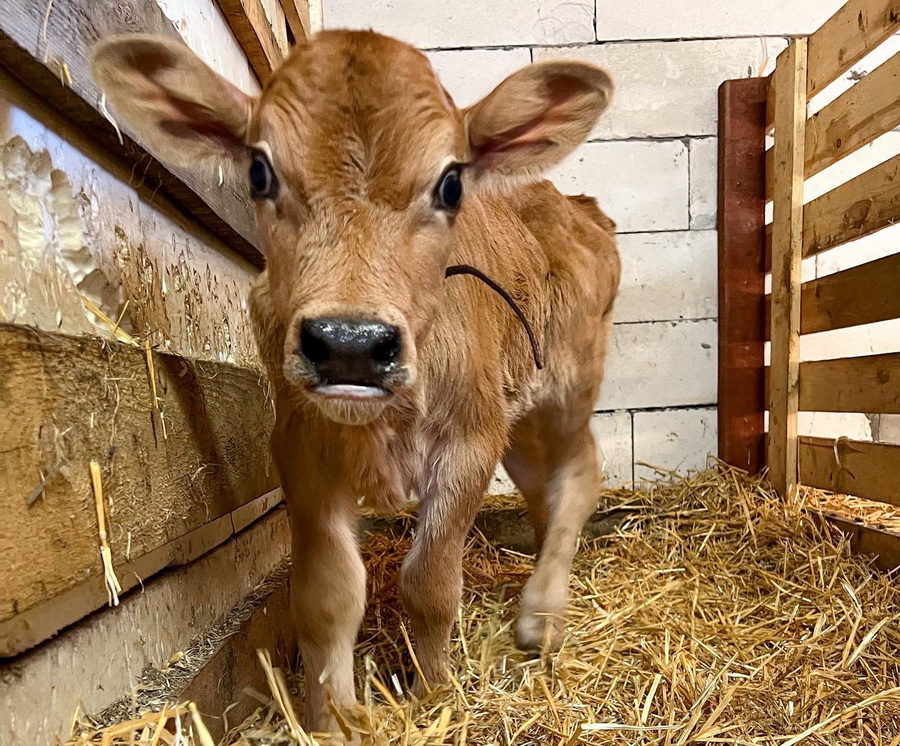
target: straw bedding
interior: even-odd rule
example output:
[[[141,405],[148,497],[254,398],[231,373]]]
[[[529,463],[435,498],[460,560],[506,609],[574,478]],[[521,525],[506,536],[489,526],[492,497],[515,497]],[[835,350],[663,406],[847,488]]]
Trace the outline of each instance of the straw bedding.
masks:
[[[670,484],[655,485],[638,492],[615,491],[603,495],[609,507],[626,502],[640,505],[615,536],[585,542],[576,558],[569,614],[570,631],[561,653],[530,659],[514,649],[511,632],[519,590],[530,573],[533,558],[494,548],[475,536],[466,561],[466,593],[451,651],[454,686],[424,702],[410,702],[405,693],[412,665],[394,580],[409,539],[372,535],[365,545],[372,600],[357,651],[363,703],[357,711],[342,713],[341,723],[364,743],[381,745],[450,744],[458,745],[691,744],[857,744],[889,746],[900,745],[900,594],[892,577],[873,571],[866,559],[852,555],[842,535],[823,526],[798,503],[789,505],[769,492],[765,483],[719,468]],[[291,711],[289,690],[300,683],[268,669],[273,698],[222,740],[223,746],[327,743],[302,732]],[[189,729],[182,721],[187,705],[165,709],[167,728],[156,727],[160,714],[148,715],[133,728],[124,723],[114,735],[84,726],[73,744],[177,744],[181,746],[214,746],[195,717]]]

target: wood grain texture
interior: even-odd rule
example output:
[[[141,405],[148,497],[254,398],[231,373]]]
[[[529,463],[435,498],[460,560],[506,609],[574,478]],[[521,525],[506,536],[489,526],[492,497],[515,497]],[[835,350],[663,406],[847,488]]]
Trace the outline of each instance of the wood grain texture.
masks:
[[[800,365],[799,407],[804,411],[840,412],[882,414],[900,414],[900,352],[869,356],[805,362]]]
[[[289,27],[296,43],[306,40],[311,34],[310,12],[308,0],[279,0],[284,13]]]
[[[64,337],[6,324],[0,326],[0,469],[7,476],[0,490],[0,508],[9,528],[0,535],[0,623],[83,583],[93,583],[94,598],[105,602],[95,512],[87,465],[91,459],[101,464],[114,566],[144,562],[138,574],[143,576],[180,560],[178,555],[154,559],[153,552],[276,488],[275,468],[269,465],[268,438],[274,419],[259,373],[227,364],[193,362],[171,354],[153,354],[160,408],[154,409],[145,351],[93,338]],[[217,535],[212,528],[183,544],[182,557],[195,556],[235,529],[229,520]]]
[[[800,440],[800,466],[801,482],[805,485],[841,494],[847,494],[900,507],[900,491],[897,487],[900,482],[900,446],[843,439],[836,440],[803,436]]]
[[[900,29],[900,0],[849,0],[838,12],[808,38],[808,52],[807,98],[811,98],[835,80],[889,37]],[[774,125],[774,94],[767,111],[767,133]]]
[[[850,521],[843,517],[829,513],[824,513],[822,517],[850,537],[850,546],[855,553],[874,556],[874,565],[882,571],[889,572],[900,567],[900,534],[884,529],[874,528]]]
[[[806,334],[827,331],[900,318],[900,254],[895,254],[833,274],[821,277],[803,285],[801,299],[801,333]]]
[[[727,463],[752,473],[760,472],[765,462],[765,431],[764,346],[763,301],[765,293],[765,275],[763,257],[765,231],[764,186],[765,116],[768,83],[765,77],[725,81],[719,89],[718,226],[719,319],[718,324],[718,457]]]
[[[900,0],[850,0],[819,29],[809,37],[807,92],[809,97],[822,90],[889,37],[900,29]]]
[[[790,492],[797,486],[797,432],[799,385],[801,258],[803,219],[804,154],[806,115],[806,39],[797,39],[779,57],[775,71],[776,93],[775,188],[772,261],[772,307],[769,424],[767,459],[770,477],[775,488],[784,495]]]
[[[900,318],[900,295],[897,291],[897,279],[900,275],[900,253],[889,256],[807,282],[801,288],[801,335],[845,328]],[[766,341],[771,322],[771,296],[766,296],[765,304]]]
[[[809,257],[856,239],[864,237],[895,224],[900,216],[900,156],[895,156],[807,204],[804,208],[802,258]],[[771,261],[770,255],[774,229],[770,225],[767,229],[766,240],[767,269]]]
[[[265,84],[272,72],[283,60],[285,55],[278,42],[260,0],[216,0],[217,3],[257,76]]]
[[[224,184],[211,175],[205,179],[199,172],[165,167],[124,130],[124,143],[120,144],[118,133],[102,112],[100,91],[90,77],[89,58],[93,43],[110,34],[136,32],[154,33],[181,40],[179,35],[154,0],[118,0],[114,3],[77,0],[49,3],[44,0],[17,0],[0,3],[0,66],[32,93],[81,131],[84,136],[132,172],[134,184],[149,201],[163,199],[170,202],[189,219],[200,224],[258,267],[264,264],[258,245],[254,214],[245,181],[225,168]]]
[[[813,176],[887,132],[900,126],[900,105],[897,92],[900,88],[900,53],[896,55],[864,77],[834,101],[812,116],[806,124],[805,175],[807,179]],[[767,152],[767,170],[766,197],[771,200],[774,150]]]

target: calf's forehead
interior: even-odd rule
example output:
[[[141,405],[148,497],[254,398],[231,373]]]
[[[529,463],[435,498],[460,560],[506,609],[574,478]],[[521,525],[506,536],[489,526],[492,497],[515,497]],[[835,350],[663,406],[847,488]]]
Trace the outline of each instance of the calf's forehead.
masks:
[[[319,192],[336,190],[404,206],[434,181],[447,161],[466,159],[466,143],[461,115],[442,87],[427,58],[409,45],[368,32],[326,32],[296,50],[265,88],[254,116],[254,138],[266,142],[283,177],[297,182],[310,198]]]

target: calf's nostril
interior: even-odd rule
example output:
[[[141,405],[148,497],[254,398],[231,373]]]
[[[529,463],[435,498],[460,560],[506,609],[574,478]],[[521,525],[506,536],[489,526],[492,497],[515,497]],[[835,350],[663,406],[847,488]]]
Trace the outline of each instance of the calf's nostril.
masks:
[[[385,326],[381,337],[372,348],[372,357],[374,362],[386,365],[394,362],[399,358],[401,350],[400,337],[399,329],[392,326]]]
[[[314,320],[305,320],[301,327],[299,352],[314,365],[318,365],[327,361],[329,357],[329,345],[326,328],[320,323]]]

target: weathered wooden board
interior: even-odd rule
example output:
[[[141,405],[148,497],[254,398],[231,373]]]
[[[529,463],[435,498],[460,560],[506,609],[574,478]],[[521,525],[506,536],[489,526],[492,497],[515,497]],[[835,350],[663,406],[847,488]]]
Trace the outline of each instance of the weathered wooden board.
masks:
[[[215,0],[260,81],[264,83],[270,77],[272,72],[285,58],[285,50],[281,49],[260,0]]]
[[[807,95],[809,99],[822,90],[888,38],[900,29],[900,0],[850,0],[808,39],[808,58]],[[767,131],[773,127],[775,118],[774,98],[770,98],[767,114]]]
[[[800,471],[802,484],[842,494],[847,494],[893,505],[900,505],[900,446],[844,439],[836,440],[803,436],[800,440]]]
[[[807,93],[809,97],[822,90],[889,37],[900,29],[900,0],[849,0],[838,12],[809,37]]]
[[[900,534],[887,530],[874,528],[850,521],[843,517],[830,513],[824,513],[823,518],[831,523],[850,537],[851,546],[854,552],[861,554],[875,556],[874,565],[884,571],[888,572],[900,567]]]
[[[277,477],[268,457],[268,437],[275,418],[259,372],[226,364],[189,361],[174,355],[152,354],[160,409],[155,410],[146,352],[125,344],[56,335],[5,324],[0,329],[0,472],[8,476],[0,488],[0,510],[8,529],[0,533],[0,623],[4,624],[30,609],[84,583],[93,584],[89,597],[95,608],[105,602],[96,513],[88,466],[91,459],[101,464],[114,567],[143,561],[138,576],[178,561],[178,555],[167,556],[171,543],[277,488]],[[194,536],[180,551],[187,560],[235,532],[230,518],[220,526],[213,524]],[[15,650],[0,636],[0,656]]]
[[[280,4],[286,17],[287,22],[295,41],[298,42],[306,39],[312,34],[309,3],[308,0],[280,0]]]
[[[805,150],[807,48],[806,39],[797,39],[779,57],[775,72],[776,98],[775,184],[772,262],[772,305],[769,425],[767,460],[770,477],[776,489],[783,494],[788,494],[797,484],[797,448],[801,270],[801,250],[803,238],[804,212],[803,201]]]
[[[193,662],[221,634],[239,624],[235,610],[243,607],[248,596],[255,597],[270,584],[266,580],[284,568],[290,545],[290,533],[285,509],[275,509],[228,541],[197,560],[161,573],[124,596],[119,607],[102,609],[13,660],[0,662],[0,742],[5,746],[41,746],[67,742],[71,732],[73,714],[78,706],[83,713],[102,716],[116,700],[122,700],[118,713],[133,712],[135,684],[148,683],[151,688],[136,695],[151,700],[163,682],[178,679],[182,666],[163,677],[154,672],[179,653],[185,653],[184,660]],[[289,627],[286,617],[272,619],[274,624]]]
[[[801,335],[845,328],[900,318],[900,295],[897,291],[898,278],[900,278],[900,253],[889,256],[807,282],[802,286],[801,301]],[[771,298],[767,295],[765,313],[767,331],[771,320]]]
[[[804,207],[802,253],[804,259],[853,240],[867,236],[895,224],[900,218],[900,155],[884,162],[810,202]],[[770,225],[767,231],[766,244],[767,266],[769,266],[773,233]]]
[[[900,352],[878,355],[806,362],[800,364],[799,407],[804,411],[843,412],[856,412],[886,414],[900,414]]]
[[[764,194],[765,107],[768,84],[764,78],[725,81],[719,89],[718,270],[719,274],[718,369],[718,456],[725,462],[753,473],[759,472],[765,464],[765,439],[764,344],[766,333],[763,323],[762,307],[765,291],[765,274],[763,256],[765,229]]]
[[[900,86],[900,53],[896,55],[864,77],[834,101],[812,116],[807,122],[806,129],[805,176],[810,178],[885,133],[900,126],[900,104],[897,99],[897,91]],[[771,199],[773,191],[774,149],[767,152],[767,171],[766,198]]]
[[[258,239],[248,190],[242,178],[225,168],[221,185],[213,168],[207,174],[164,166],[125,132],[124,143],[120,145],[118,132],[104,116],[100,92],[90,77],[89,58],[92,45],[103,36],[114,33],[133,32],[155,33],[181,39],[154,0],[122,0],[112,3],[77,0],[49,3],[44,0],[17,0],[0,3],[0,66],[75,126],[98,147],[132,170],[134,183],[149,200],[164,198],[259,267],[263,265],[262,255],[256,247]]]

